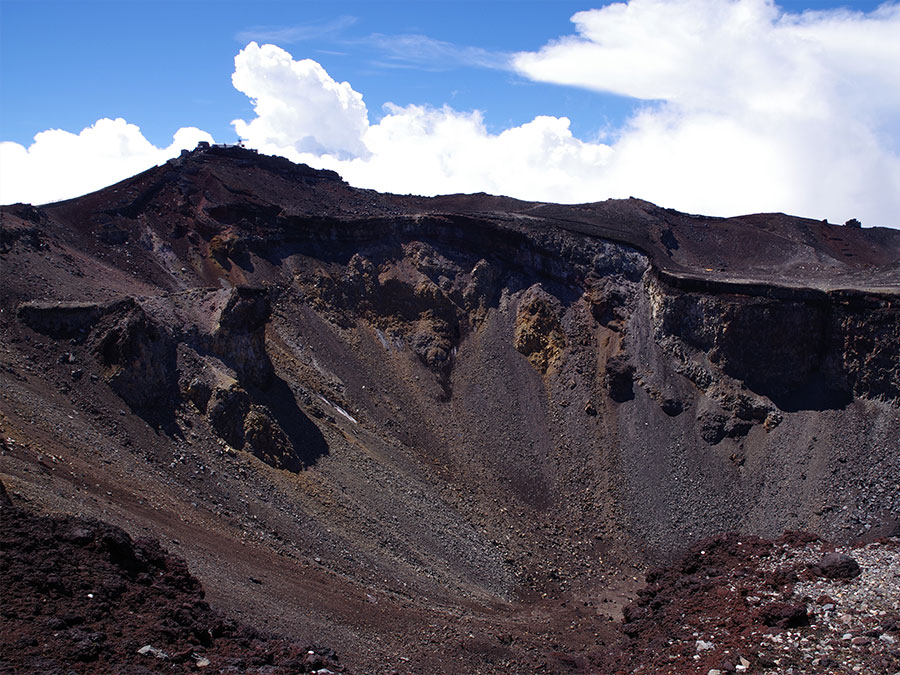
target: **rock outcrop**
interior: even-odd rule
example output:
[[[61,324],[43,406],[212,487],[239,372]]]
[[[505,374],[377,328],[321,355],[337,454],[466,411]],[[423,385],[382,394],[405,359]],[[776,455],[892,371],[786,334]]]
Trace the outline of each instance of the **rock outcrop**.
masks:
[[[519,302],[513,338],[515,349],[524,355],[541,373],[545,373],[561,359],[567,342],[560,321],[561,309],[559,301],[553,296],[545,292],[539,284],[528,289]]]
[[[92,336],[93,348],[100,364],[103,378],[124,401],[137,410],[147,410],[171,405],[172,400],[176,392],[175,345],[167,331],[153,322],[136,302],[129,300],[116,304],[104,313]]]
[[[751,391],[770,400],[782,410],[812,409],[845,406],[855,395],[900,404],[900,369],[894,347],[900,339],[900,308],[896,297],[844,292],[821,292],[711,283],[654,280],[649,284],[655,340],[677,361],[679,369],[699,387],[709,390],[725,376],[742,383]]]
[[[3,596],[3,629],[0,639],[3,667],[14,672],[95,672],[187,673],[208,668],[212,671],[244,671],[260,666],[298,673],[343,671],[333,650],[295,644],[262,633],[258,628],[238,623],[211,608],[199,581],[190,573],[187,562],[163,549],[158,541],[146,538],[133,539],[123,529],[92,519],[34,514],[10,502],[1,502],[2,534],[0,590]],[[0,495],[7,494],[0,482]]]
[[[226,303],[220,311],[215,327],[210,336],[210,351],[219,357],[235,370],[241,381],[253,386],[264,387],[268,384],[272,375],[272,367],[265,348],[265,327],[271,311],[269,296],[266,289],[240,286],[232,290]]]
[[[35,331],[56,338],[82,338],[89,332],[104,313],[104,308],[96,303],[84,302],[50,302],[33,301],[20,304],[17,314],[20,319]]]

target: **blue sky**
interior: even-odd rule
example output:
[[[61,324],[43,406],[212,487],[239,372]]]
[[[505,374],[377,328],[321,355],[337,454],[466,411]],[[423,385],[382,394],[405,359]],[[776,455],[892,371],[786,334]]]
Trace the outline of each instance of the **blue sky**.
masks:
[[[622,118],[633,104],[628,99],[533,83],[510,73],[453,62],[438,55],[405,58],[392,49],[402,49],[404,36],[425,36],[438,42],[502,53],[532,49],[571,31],[570,15],[591,5],[567,1],[479,2],[389,2],[222,2],[179,0],[93,2],[33,0],[2,0],[2,139],[29,144],[35,133],[55,126],[77,131],[102,117],[122,117],[138,125],[152,143],[167,144],[176,128],[191,123],[226,141],[235,136],[229,120],[251,113],[250,102],[229,83],[235,54],[251,39],[278,44],[298,58],[314,58],[338,81],[348,81],[363,94],[370,109],[377,115],[384,103],[450,105],[457,109],[483,109],[489,125],[505,129],[542,114],[570,116],[577,134],[589,135]]]
[[[760,190],[759,199],[679,199],[682,193],[661,187],[667,173],[660,168],[654,182],[634,165],[669,166],[633,149],[658,142],[657,134],[672,133],[671,157],[687,155],[696,129],[710,128],[710,144],[750,149],[756,168],[776,161],[782,174],[804,154],[787,127],[768,137],[761,129],[781,127],[782,117],[757,125],[760,115],[756,101],[699,107],[687,100],[749,98],[727,90],[739,86],[726,72],[705,74],[700,82],[679,76],[671,92],[663,83],[674,79],[644,61],[642,43],[666,42],[666,5],[655,0],[631,0],[627,19],[603,4],[561,1],[235,2],[144,0],[92,1],[0,0],[0,139],[29,149],[38,133],[55,128],[77,134],[100,120],[122,118],[157,149],[172,148],[174,133],[184,127],[195,127],[223,143],[237,140],[234,119],[260,120],[247,128],[252,146],[340,170],[350,181],[367,187],[427,193],[483,189],[566,202],[638,194],[677,208],[726,212],[802,209],[805,215],[836,219],[860,215],[851,205],[865,196],[861,187],[828,208],[814,208],[840,178],[823,177],[828,189],[811,191],[800,179],[795,187],[812,193],[805,199],[792,198],[775,186]],[[297,62],[312,58],[336,83],[345,82],[363,98],[361,137],[340,148],[294,139],[254,107],[266,99],[296,111],[313,73],[281,97],[276,91],[257,96],[232,86],[235,56],[251,42],[276,45]],[[779,16],[825,11],[821,19],[798,20],[788,39],[830,44],[843,22],[854,28],[845,32],[861,43],[845,62],[873,62],[869,24],[889,35],[899,24],[893,15],[875,2],[782,2],[775,6],[760,0],[680,0],[669,4],[697,25],[697,40],[713,42],[720,10],[739,23],[738,9],[751,16],[758,43],[786,40],[777,32]],[[464,180],[459,169],[434,175],[434,183],[418,181],[379,184],[373,177],[409,159],[398,156],[364,168],[374,146],[403,145],[400,133],[425,133],[412,125],[426,126],[443,163],[452,151],[435,135],[456,124],[458,134],[473,134],[468,159],[479,163],[486,153],[504,152],[511,142],[497,140],[508,130],[523,129],[515,137],[535,150],[522,155],[518,149],[493,169],[520,162],[542,164],[541,150],[554,155],[546,184],[563,186],[542,193],[542,176],[535,172],[517,184],[495,180],[489,174]],[[878,173],[878,166],[888,166],[888,188],[897,156],[897,105],[891,99],[876,105],[878,116],[854,144],[815,161],[854,162],[874,138],[887,155],[862,162],[856,172]],[[802,109],[852,77],[871,87],[892,85],[891,74],[866,72],[862,79],[823,59],[824,67],[836,69],[833,78],[815,77],[817,90],[804,101],[784,103]],[[609,35],[626,42],[614,72],[576,72],[591,59],[609,57],[593,48]],[[592,38],[582,31],[579,44],[556,53],[549,49],[577,34],[572,15],[595,8],[598,25]],[[590,173],[582,167],[611,166],[615,157],[618,180],[598,170],[587,185],[566,190]],[[675,52],[685,55],[683,70],[707,67],[688,46],[674,43]],[[836,104],[834,125],[822,124],[821,133],[829,135],[856,114]],[[710,63],[737,61],[724,41],[708,51]],[[24,155],[17,147],[0,168],[8,177]],[[254,61],[248,79],[281,77]],[[388,102],[395,105],[396,128],[379,125]],[[870,214],[885,225],[895,204],[889,202]],[[779,65],[761,63],[761,79],[780,77]],[[316,136],[316,112],[309,110],[310,130],[291,128],[293,134]],[[453,110],[440,118],[430,113],[416,113],[410,106]],[[761,101],[771,97],[766,85],[750,92]],[[788,82],[806,84],[807,73],[797,71]],[[704,163],[716,159],[712,149],[703,148]],[[98,167],[97,180],[115,175]],[[643,22],[638,36],[626,26]],[[532,55],[511,65],[514,54]],[[736,125],[745,130],[739,138],[731,132]]]

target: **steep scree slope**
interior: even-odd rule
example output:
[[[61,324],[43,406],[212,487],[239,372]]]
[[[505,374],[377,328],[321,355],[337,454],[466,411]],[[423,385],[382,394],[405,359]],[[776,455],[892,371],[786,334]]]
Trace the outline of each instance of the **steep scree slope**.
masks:
[[[337,176],[238,148],[204,148],[91,195],[42,207],[3,206],[1,247],[2,478],[15,496],[45,510],[100,517],[138,536],[153,535],[186,560],[214,603],[257,625],[339,648],[352,667],[418,672],[500,671],[518,667],[602,668],[616,638],[610,623],[637,587],[645,564],[678,554],[692,540],[734,529],[767,537],[797,527],[840,539],[891,532],[900,516],[900,231],[846,228],[772,213],[722,220],[678,213],[635,199],[572,206],[532,203],[483,195],[454,195],[429,199],[352,189]]]

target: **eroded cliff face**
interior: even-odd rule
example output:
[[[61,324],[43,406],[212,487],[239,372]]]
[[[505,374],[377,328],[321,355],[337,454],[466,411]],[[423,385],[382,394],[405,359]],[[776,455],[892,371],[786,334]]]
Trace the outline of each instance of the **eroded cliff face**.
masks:
[[[821,292],[656,278],[648,282],[655,340],[681,363],[681,370],[699,387],[708,389],[724,375],[744,384],[748,389],[775,402],[780,409],[791,411],[845,406],[854,398],[862,397],[897,404],[900,394],[896,345],[899,337],[897,297],[893,295],[847,291]]]
[[[236,149],[214,147],[92,195],[44,208],[4,208],[3,271],[3,366],[10,378],[2,409],[4,433],[41,449],[17,454],[4,470],[3,482],[40,503],[97,514],[177,541],[213,596],[274,623],[341,640],[365,666],[378,663],[381,638],[421,633],[411,672],[458,672],[468,649],[445,661],[431,611],[469,612],[490,623],[527,603],[592,602],[611,616],[636,582],[636,566],[675,554],[699,537],[735,530],[770,536],[797,527],[844,538],[889,531],[900,518],[900,303],[900,237],[881,230],[853,231],[776,214],[727,220],[681,215],[635,199],[567,207],[472,195],[424,199],[353,190],[334,175]],[[487,640],[479,658],[496,665],[546,644],[545,628],[528,628],[518,644]],[[584,631],[553,633],[565,653],[597,631],[585,624]],[[37,455],[57,457],[71,469],[32,475]],[[272,571],[272,583],[245,584],[259,565]]]

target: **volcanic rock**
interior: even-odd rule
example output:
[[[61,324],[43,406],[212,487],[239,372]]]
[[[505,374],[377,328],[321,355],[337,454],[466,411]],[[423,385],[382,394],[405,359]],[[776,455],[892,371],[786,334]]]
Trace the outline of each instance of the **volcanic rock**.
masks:
[[[857,576],[862,572],[856,560],[849,556],[844,554],[834,553],[828,553],[819,562],[811,567],[811,571],[816,574],[832,579],[849,579]]]
[[[245,434],[244,421],[251,408],[251,400],[247,393],[239,385],[233,384],[226,388],[219,388],[213,393],[211,405],[209,409],[209,419],[213,428],[223,440],[233,447],[239,449],[243,447]]]
[[[548,293],[538,284],[528,289],[520,300],[513,337],[515,349],[526,357],[543,374],[559,360],[566,345],[566,341],[560,321],[560,313],[559,301]]]
[[[154,323],[134,300],[126,300],[106,310],[92,337],[95,353],[99,361],[104,379],[123,400],[135,409],[144,410],[167,404],[171,399],[176,389],[175,356],[175,345],[165,330]]]
[[[809,617],[806,607],[802,605],[795,605],[787,603],[771,603],[760,610],[759,615],[759,619],[764,625],[782,628],[794,628],[809,625]]]
[[[271,363],[265,349],[265,326],[271,311],[268,293],[265,289],[240,286],[231,290],[227,301],[219,313],[217,324],[211,335],[211,351],[221,358],[235,370],[243,383],[265,387],[272,375]]]

